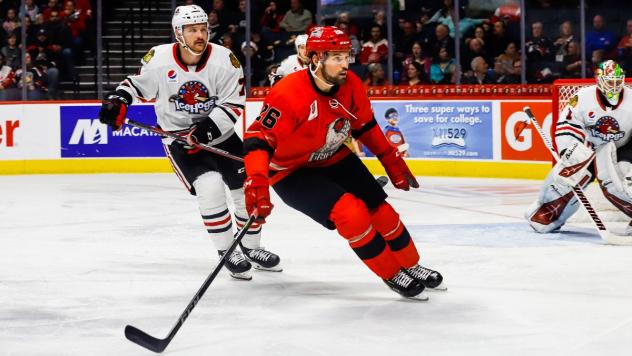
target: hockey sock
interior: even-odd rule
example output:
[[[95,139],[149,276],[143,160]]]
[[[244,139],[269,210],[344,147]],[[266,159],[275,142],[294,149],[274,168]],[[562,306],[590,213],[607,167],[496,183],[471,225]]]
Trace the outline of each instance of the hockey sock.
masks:
[[[249,249],[256,249],[260,248],[261,232],[261,225],[255,222],[256,223],[252,223],[246,234],[242,240],[242,245]],[[235,214],[235,219],[236,225],[238,229],[242,229],[248,219]]]
[[[371,220],[373,225],[382,236],[387,243],[402,268],[409,268],[417,264],[420,257],[408,231],[400,219],[398,214],[389,203],[383,201],[371,214]]]
[[[377,275],[383,279],[390,279],[400,271],[400,266],[383,237],[375,229],[371,223],[369,212],[364,203],[359,199],[348,193],[346,193],[338,200],[332,209],[329,217],[336,227],[340,235],[347,239],[351,247],[358,257]]]

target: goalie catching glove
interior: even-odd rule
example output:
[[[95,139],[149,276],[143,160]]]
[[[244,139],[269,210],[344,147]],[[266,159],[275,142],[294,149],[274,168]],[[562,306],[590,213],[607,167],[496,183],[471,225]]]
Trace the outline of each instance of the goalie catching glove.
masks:
[[[100,122],[109,125],[113,130],[118,131],[125,123],[127,108],[130,104],[130,100],[128,93],[115,92],[107,95],[106,99],[102,102],[102,106],[99,113],[99,118]]]
[[[588,147],[580,142],[575,142],[562,151],[560,155],[560,159],[554,167],[554,181],[558,183],[572,187],[578,184],[586,176],[586,172],[590,166],[595,154],[592,148]]]

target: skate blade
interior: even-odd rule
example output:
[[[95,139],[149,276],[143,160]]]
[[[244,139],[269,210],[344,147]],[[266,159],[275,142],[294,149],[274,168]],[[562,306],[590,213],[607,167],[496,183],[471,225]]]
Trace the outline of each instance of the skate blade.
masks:
[[[419,294],[413,297],[403,297],[404,299],[414,301],[425,302],[429,300],[429,296],[424,291]]]
[[[252,280],[252,274],[249,272],[251,271],[245,271],[247,272],[237,273],[230,272],[230,276],[235,279],[240,280]]]
[[[256,270],[262,271],[273,272],[282,272],[283,270],[283,268],[279,265],[272,267],[264,267],[256,263],[251,262],[253,266]]]

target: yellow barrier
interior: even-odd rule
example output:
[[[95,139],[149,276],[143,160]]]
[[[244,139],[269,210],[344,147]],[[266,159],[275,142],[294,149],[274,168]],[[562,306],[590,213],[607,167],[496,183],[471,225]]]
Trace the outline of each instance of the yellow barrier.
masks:
[[[77,159],[0,161],[0,174],[70,174],[93,173],[164,173],[172,171],[170,164],[166,158],[145,159]],[[431,160],[407,160],[408,164],[414,174],[420,176],[480,177],[507,178],[543,179],[552,166],[547,163],[501,162],[496,161],[484,162]],[[384,169],[376,159],[365,159],[365,163],[371,172],[377,175],[385,174]]]

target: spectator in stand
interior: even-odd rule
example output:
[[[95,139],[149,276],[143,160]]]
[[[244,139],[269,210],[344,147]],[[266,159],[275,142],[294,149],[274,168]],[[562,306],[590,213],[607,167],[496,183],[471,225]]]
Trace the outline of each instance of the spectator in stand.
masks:
[[[234,33],[236,33],[240,41],[245,40],[246,22],[246,0],[239,0],[238,12],[235,14],[235,18],[236,22],[233,24],[229,25],[229,30]]]
[[[234,53],[237,54],[236,48],[234,46],[234,42],[232,34],[230,32],[226,32],[222,37],[221,45],[230,50]]]
[[[32,62],[30,53],[26,53],[25,60],[27,70],[25,74],[20,67],[16,71],[17,88],[21,89],[25,85],[27,89],[27,100],[45,100],[48,92],[47,81],[48,79],[45,71],[41,67],[40,65],[36,65]]]
[[[405,67],[406,71],[406,80],[401,81],[399,85],[406,85],[410,86],[421,85],[431,83],[422,65],[416,62],[411,62]]]
[[[403,60],[407,54],[411,53],[412,46],[415,41],[417,41],[417,36],[415,31],[415,27],[412,21],[408,20],[404,20],[402,24],[402,32],[395,41],[395,57],[397,60],[399,62]]]
[[[620,62],[624,68],[629,74],[632,69],[632,19],[628,19],[626,23],[626,35],[623,36],[619,42],[617,47],[618,57]]]
[[[18,67],[21,63],[21,52],[18,46],[17,41],[17,37],[15,33],[11,33],[7,38],[7,43],[0,51],[5,60],[4,63],[14,69]]]
[[[477,57],[482,57],[489,62],[490,56],[486,52],[481,41],[477,38],[472,38],[469,42],[467,47],[465,51],[463,51],[461,58],[461,68],[467,68],[473,59]]]
[[[59,14],[64,24],[70,29],[72,48],[76,63],[81,63],[83,60],[83,45],[84,39],[83,35],[86,30],[86,25],[87,15],[80,10],[75,9],[74,1],[69,0],[64,3],[64,10]]]
[[[308,10],[303,8],[300,0],[290,0],[290,10],[287,11],[283,19],[280,24],[280,27],[287,32],[297,32],[304,33],[308,27],[312,22],[312,13]]]
[[[230,24],[236,24],[239,22],[236,18],[235,14],[225,9],[225,5],[223,0],[213,0],[212,10],[214,10],[217,12],[219,21],[221,25],[228,29]]]
[[[360,56],[360,63],[364,65],[371,63],[377,63],[386,62],[388,57],[388,42],[383,38],[380,25],[375,24],[371,26],[371,35],[370,39],[363,44]]]
[[[447,48],[440,48],[437,60],[432,63],[430,67],[430,76],[432,84],[450,84],[455,83],[455,79],[456,67],[454,58],[451,57],[450,53]]]
[[[20,26],[16,12],[17,11],[13,8],[9,8],[7,12],[6,17],[2,25],[3,28],[6,35],[13,32],[14,30]]]
[[[444,48],[449,51],[450,56],[453,56],[455,49],[455,43],[454,39],[449,36],[449,30],[447,26],[442,24],[436,25],[435,34],[435,38],[433,41],[433,52],[432,54],[435,59],[438,56],[440,49]]]
[[[57,11],[58,14],[61,10],[61,5],[60,5],[58,0],[49,0],[46,7],[42,10],[42,18],[43,22],[48,22],[50,17],[50,13],[53,11]]]
[[[341,22],[337,23],[337,28],[342,31],[345,32],[348,36],[352,46],[351,51],[351,55],[354,61],[350,63],[354,64],[356,58],[359,54],[361,50],[361,47],[360,42],[356,36],[352,34],[349,33],[349,24],[345,22]]]
[[[495,57],[503,53],[507,46],[510,41],[507,36],[505,23],[502,21],[498,21],[493,24],[493,27],[489,50],[492,57]]]
[[[374,11],[373,20],[373,22],[371,26],[375,25],[379,26],[382,34],[386,34],[386,16],[385,11],[381,10],[377,11]],[[364,34],[364,38],[370,38],[370,32]],[[372,27],[368,30],[371,31]]]
[[[487,47],[486,47],[489,41],[488,39],[488,35],[483,26],[477,26],[474,31],[474,38],[478,40],[481,44],[485,51],[487,52]]]
[[[4,55],[0,54],[0,101],[12,100],[16,99],[11,96],[10,89],[15,87],[16,80],[16,76],[14,70],[6,63]]]
[[[571,41],[567,46],[567,52],[564,56],[562,63],[562,72],[561,74],[562,78],[581,78],[581,69],[582,65],[579,42],[575,41]]]
[[[464,76],[462,82],[464,84],[493,84],[497,83],[497,79],[495,73],[489,69],[489,66],[483,57],[475,57],[471,63],[471,67],[473,74],[468,76]]]
[[[571,21],[564,21],[560,26],[560,33],[553,43],[554,48],[555,46],[556,60],[558,62],[563,60],[563,56],[567,54],[568,44],[574,40],[573,29]]]
[[[419,41],[414,42],[411,50],[411,54],[407,56],[403,62],[403,65],[407,65],[408,63],[415,62],[421,64],[425,72],[429,74],[430,68],[431,62],[432,62],[431,58],[427,57],[423,51],[423,47]]]
[[[515,43],[514,42],[510,42],[503,54],[497,57],[495,61],[495,72],[499,75],[498,82],[504,84],[518,84],[521,80],[521,61],[520,54]]]
[[[72,33],[70,27],[61,21],[59,12],[54,10],[49,13],[49,22],[44,24],[44,26],[38,33],[38,37],[41,36],[43,29],[48,41],[47,48],[54,54],[48,56],[48,59],[60,65],[63,70],[61,75],[68,80],[76,80],[77,76],[75,64],[75,57],[73,53],[73,44]]]
[[[339,23],[346,23],[348,27],[348,33],[349,35],[353,35],[357,38],[360,32],[358,28],[353,22],[350,17],[348,12],[342,12],[338,15],[335,25],[337,28]]]
[[[251,63],[252,69],[251,78],[251,82],[253,86],[258,86],[265,81],[265,69],[267,64],[265,60],[259,53],[259,46],[255,42],[251,41],[249,47],[245,41],[241,45],[241,51],[238,56],[241,63],[245,63],[245,58],[250,56]]]
[[[428,23],[438,23],[446,25],[449,29],[449,34],[453,39],[455,36],[455,28],[453,20],[454,12],[454,0],[443,0],[443,8],[437,11],[428,21]],[[486,19],[473,19],[465,16],[465,13],[461,7],[459,10],[459,29],[461,39],[466,34],[470,32],[472,28],[489,20]]]
[[[617,44],[615,35],[611,32],[605,29],[605,21],[602,15],[595,15],[593,19],[593,31],[589,31],[586,35],[585,43],[586,45],[586,53],[589,55],[598,50],[603,50],[606,59],[615,58],[616,54],[615,48]]]
[[[260,22],[263,31],[265,31],[277,33],[281,31],[280,24],[284,16],[278,11],[277,2],[273,0],[274,1],[269,1],[268,5],[264,11],[264,14],[261,19]]]
[[[40,12],[39,8],[36,4],[35,5],[33,0],[25,0],[25,6],[20,9],[19,16],[21,19],[24,15],[28,15],[28,16],[33,19],[37,17],[38,16]]]
[[[216,44],[220,44],[222,35],[227,31],[225,27],[220,24],[218,14],[216,10],[213,9],[208,12],[208,21],[209,41]]]
[[[542,22],[537,21],[532,24],[532,34],[527,40],[525,44],[526,48],[526,56],[529,61],[537,62],[550,60],[552,56],[552,51],[553,45],[550,39],[544,35]]]
[[[385,71],[381,63],[372,63],[367,66],[367,77],[364,81],[364,86],[385,86],[390,85],[385,75]]]

